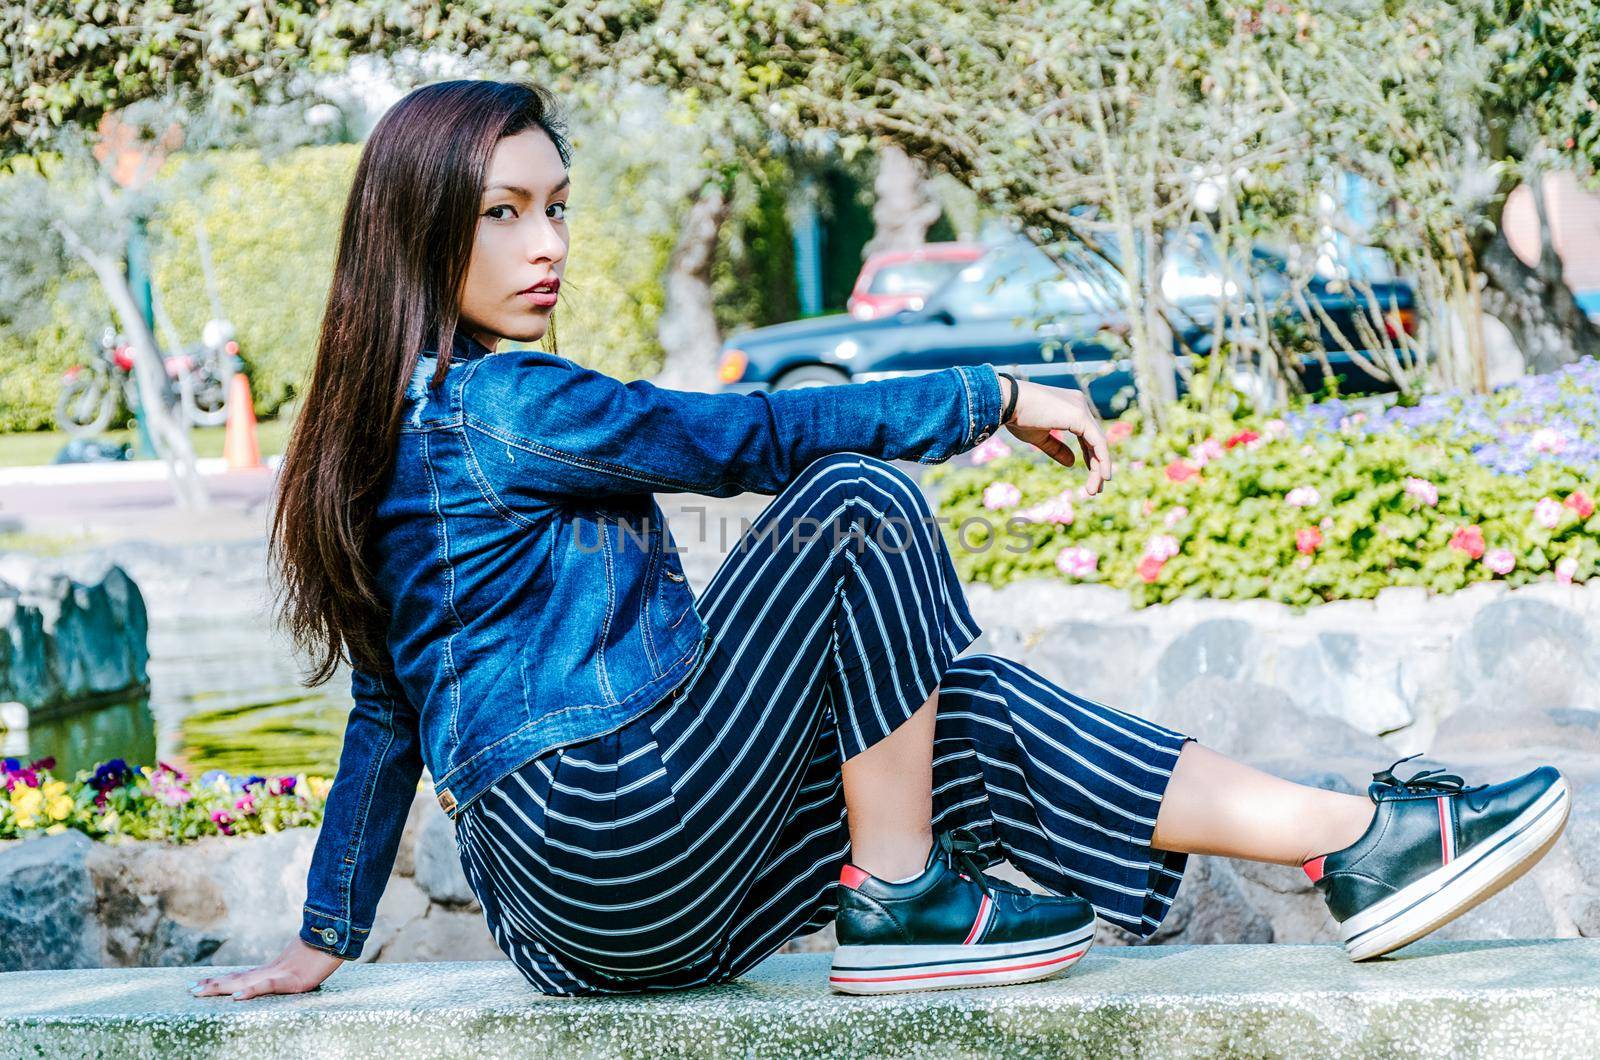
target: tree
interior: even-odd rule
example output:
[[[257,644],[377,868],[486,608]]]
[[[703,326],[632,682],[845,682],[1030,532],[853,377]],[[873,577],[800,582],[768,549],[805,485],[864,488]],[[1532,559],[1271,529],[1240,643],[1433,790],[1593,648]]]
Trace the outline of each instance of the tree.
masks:
[[[163,460],[180,507],[203,510],[209,502],[182,412],[168,407],[166,369],[157,344],[125,272],[124,251],[135,223],[149,214],[158,193],[150,181],[166,154],[181,141],[180,128],[157,115],[155,138],[146,128],[106,113],[93,140],[80,130],[62,129],[55,138],[56,151],[41,157],[40,169],[11,175],[1,212],[8,238],[0,244],[0,262],[13,290],[7,292],[9,305],[26,305],[28,288],[42,296],[48,285],[69,272],[68,259],[75,258],[89,266],[133,350],[135,379],[140,401],[139,413],[158,456]],[[10,326],[25,330],[31,322],[13,320]]]
[[[1268,225],[1294,238],[1314,263],[1337,222],[1317,206],[1331,176],[1348,169],[1394,191],[1368,238],[1433,270],[1438,304],[1471,313],[1480,272],[1537,327],[1563,337],[1564,346],[1537,354],[1541,365],[1596,348],[1596,334],[1549,271],[1520,269],[1497,254],[1499,209],[1535,158],[1592,174],[1600,145],[1592,71],[1600,40],[1600,5],[1591,0],[1531,4],[1497,0],[1357,0],[1313,9],[1276,0],[1227,7],[1188,0],[1001,0],[840,2],[767,0],[712,5],[688,0],[534,0],[507,8],[482,0],[443,7],[414,0],[288,1],[265,8],[209,0],[180,6],[161,0],[84,8],[67,0],[42,0],[0,15],[7,78],[0,84],[1,152],[22,150],[62,122],[85,122],[124,101],[185,86],[225,99],[248,99],[304,69],[334,69],[358,54],[420,49],[474,60],[478,70],[538,76],[567,91],[594,74],[663,86],[704,105],[743,108],[792,138],[818,126],[835,130],[846,153],[886,143],[963,182],[1046,244],[1067,234],[1118,237],[1136,371],[1150,396],[1167,377],[1158,232],[1201,220],[1232,241],[1254,238]],[[1249,354],[1269,369],[1284,344],[1258,325]],[[1230,193],[1209,210],[1194,195],[1217,177]],[[1248,319],[1250,310],[1223,305],[1218,320]],[[1397,358],[1378,368],[1407,376],[1413,366]],[[1371,305],[1375,333],[1384,307]]]

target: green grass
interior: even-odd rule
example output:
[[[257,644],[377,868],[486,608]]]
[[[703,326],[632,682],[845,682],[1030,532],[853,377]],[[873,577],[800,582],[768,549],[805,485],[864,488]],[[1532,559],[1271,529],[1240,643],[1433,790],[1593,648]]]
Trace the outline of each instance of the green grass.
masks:
[[[61,430],[0,434],[0,468],[49,464],[71,437]],[[282,453],[293,421],[285,417],[259,421],[257,428],[258,443],[263,457]],[[220,427],[196,428],[190,435],[197,457],[222,457],[227,429]],[[115,444],[126,443],[135,444],[135,432],[129,428],[109,431],[97,436],[97,440]]]

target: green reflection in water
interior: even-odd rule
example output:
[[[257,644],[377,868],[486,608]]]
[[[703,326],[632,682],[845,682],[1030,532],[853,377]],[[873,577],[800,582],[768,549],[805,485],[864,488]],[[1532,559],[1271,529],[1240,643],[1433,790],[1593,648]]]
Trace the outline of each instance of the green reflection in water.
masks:
[[[30,717],[27,733],[27,758],[53,756],[58,761],[53,771],[57,777],[70,778],[80,770],[91,769],[102,761],[119,757],[135,765],[154,763],[156,755],[155,725],[147,699],[136,700],[54,713],[37,712]]]
[[[311,774],[331,777],[335,772],[348,709],[330,703],[325,696],[305,696],[194,713],[181,721],[182,759],[193,772],[218,769],[237,774]]]

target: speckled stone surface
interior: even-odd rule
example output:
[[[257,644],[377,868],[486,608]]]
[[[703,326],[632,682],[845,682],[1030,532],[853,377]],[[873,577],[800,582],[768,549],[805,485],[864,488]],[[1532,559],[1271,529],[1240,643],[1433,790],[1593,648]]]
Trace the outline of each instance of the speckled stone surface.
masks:
[[[1600,939],[1421,942],[1375,962],[1353,965],[1336,946],[1173,946],[1096,949],[1063,978],[1031,985],[866,998],[834,996],[825,989],[826,954],[775,957],[734,985],[692,992],[607,999],[556,999],[538,995],[506,964],[404,964],[346,966],[315,994],[241,1002],[189,998],[183,984],[217,969],[141,969],[29,972],[0,975],[0,1038],[7,1056],[76,1057],[590,1057],[1114,1057],[1143,1058],[1218,1056],[1593,1057],[1600,1039]]]

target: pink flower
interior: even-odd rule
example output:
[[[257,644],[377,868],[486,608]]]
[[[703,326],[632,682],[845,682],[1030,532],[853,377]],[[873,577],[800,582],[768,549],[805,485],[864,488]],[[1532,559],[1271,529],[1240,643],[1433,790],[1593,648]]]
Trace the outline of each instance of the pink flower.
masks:
[[[1581,520],[1586,520],[1595,512],[1595,503],[1588,495],[1581,490],[1576,490],[1567,496],[1562,503],[1566,507],[1575,512]]]
[[[1486,547],[1483,535],[1480,527],[1475,525],[1458,528],[1453,534],[1449,542],[1449,547],[1464,552],[1471,558],[1475,560],[1483,557]]]
[[[1078,546],[1069,546],[1062,549],[1056,557],[1055,564],[1058,570],[1070,577],[1082,580],[1096,574],[1099,556],[1093,550]]]
[[[1071,525],[1075,518],[1070,489],[1063,492],[1037,505],[1018,510],[1015,515],[1026,520],[1038,522],[1048,522],[1060,525]]]
[[[1019,488],[1008,482],[993,482],[985,490],[983,496],[983,505],[989,509],[998,509],[1012,507],[1020,501],[1021,493]]]
[[[997,433],[970,451],[970,460],[973,465],[981,465],[1008,455],[1012,452],[1012,448],[1001,435]]]
[[[1136,472],[1141,471],[1145,468],[1146,464],[1144,460],[1133,460],[1130,466],[1132,470]]]
[[[1323,543],[1323,536],[1321,530],[1315,526],[1297,530],[1295,536],[1296,547],[1299,552],[1308,556],[1315,552]]]
[[[1146,497],[1142,503],[1142,514],[1146,516],[1152,515],[1157,506],[1156,500]]]
[[[1149,541],[1144,553],[1145,557],[1152,557],[1162,562],[1175,556],[1179,553],[1180,547],[1178,539],[1170,534],[1160,534],[1152,537]]]
[[[1134,428],[1132,423],[1124,420],[1118,420],[1110,425],[1107,429],[1107,439],[1113,444],[1117,444],[1133,436]]]
[[[1275,418],[1267,421],[1263,424],[1263,428],[1268,435],[1275,438],[1284,436],[1288,431],[1287,422],[1280,418]]]
[[[160,785],[154,788],[155,797],[165,805],[175,807],[183,805],[192,799],[192,793],[186,789],[179,786],[169,785]]]
[[[1317,505],[1321,500],[1319,491],[1313,486],[1305,485],[1292,488],[1285,497],[1285,502],[1291,506],[1305,508]]]
[[[1510,573],[1516,567],[1516,558],[1510,550],[1505,548],[1495,548],[1487,552],[1483,558],[1484,564],[1495,573],[1502,576]]]
[[[242,815],[250,815],[256,812],[254,796],[248,793],[241,796],[235,803],[235,807]]]
[[[1179,459],[1169,463],[1165,469],[1165,474],[1168,480],[1177,483],[1181,483],[1200,474],[1199,468],[1187,461]]]
[[[1559,454],[1566,446],[1566,438],[1553,428],[1544,427],[1534,431],[1530,438],[1530,447],[1536,451],[1553,454]]]
[[[1202,467],[1223,455],[1225,450],[1223,444],[1215,438],[1211,437],[1190,448],[1188,455],[1191,461]]]
[[[1439,495],[1436,486],[1427,480],[1415,477],[1408,477],[1403,481],[1404,492],[1427,506],[1434,506],[1438,503]]]
[[[1555,568],[1555,575],[1557,583],[1563,585],[1572,585],[1578,566],[1575,558],[1568,556],[1558,561]]]
[[[1163,525],[1169,528],[1172,527],[1188,516],[1189,510],[1184,506],[1180,505],[1174,507],[1166,513],[1163,519]]]
[[[1138,575],[1145,583],[1153,583],[1159,578],[1165,561],[1147,554],[1139,562],[1137,566]]]
[[[231,826],[234,819],[228,812],[219,809],[212,811],[210,818],[222,834],[232,836],[234,832]]]
[[[1539,500],[1534,507],[1533,520],[1539,526],[1546,529],[1554,529],[1559,525],[1564,511],[1563,506],[1552,498],[1546,497]]]

